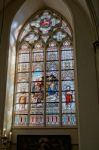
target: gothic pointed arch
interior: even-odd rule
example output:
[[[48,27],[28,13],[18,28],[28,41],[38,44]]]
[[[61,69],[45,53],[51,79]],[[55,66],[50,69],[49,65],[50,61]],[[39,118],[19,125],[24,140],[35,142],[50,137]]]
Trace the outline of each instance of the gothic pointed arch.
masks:
[[[35,127],[44,126],[42,127],[49,126],[61,127],[64,126],[74,126],[77,124],[76,117],[76,113],[75,90],[75,78],[74,71],[75,73],[74,62],[74,58],[73,37],[73,33],[71,28],[67,21],[60,14],[55,11],[51,9],[45,9],[37,12],[28,20],[22,28],[19,34],[17,41],[17,45],[16,52],[17,50],[16,69],[15,86],[14,103],[14,107],[13,126],[31,126]]]

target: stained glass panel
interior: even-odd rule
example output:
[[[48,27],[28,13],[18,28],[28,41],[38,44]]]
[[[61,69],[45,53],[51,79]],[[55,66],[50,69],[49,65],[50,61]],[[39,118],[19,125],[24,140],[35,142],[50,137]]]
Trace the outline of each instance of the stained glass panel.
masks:
[[[44,104],[40,102],[37,102],[35,106],[35,104],[31,104],[30,113],[31,114],[44,114],[44,110],[43,106],[44,108]]]
[[[19,50],[19,53],[29,53],[29,46],[26,42],[26,44],[22,44]]]
[[[28,63],[19,63],[18,66],[18,72],[29,72],[30,66],[30,64]]]
[[[44,61],[44,54],[42,53],[32,53],[32,61],[36,62],[35,61],[37,62],[42,61]]]
[[[57,45],[56,41],[52,40],[54,41],[50,42],[49,41],[49,45],[47,49],[48,52],[53,51],[53,52],[58,51],[57,46]]]
[[[30,126],[43,126],[44,124],[44,116],[42,115],[30,115]]]
[[[55,61],[51,62],[47,62],[46,65],[46,71],[51,71],[53,74],[54,71],[59,69],[59,62],[58,61]]]
[[[28,82],[29,80],[29,73],[18,73],[17,76],[17,82]]]
[[[18,58],[18,62],[29,62],[29,54],[19,54]]]
[[[17,83],[17,92],[29,92],[29,83]]]
[[[62,51],[62,54],[61,59],[64,60],[73,59],[73,51]]]
[[[62,124],[65,125],[72,125],[70,126],[75,125],[76,125],[76,118],[75,114],[64,114],[62,117]]]
[[[61,32],[63,31],[60,31],[56,32],[56,34],[52,37],[55,39],[59,42],[63,40],[66,36],[66,33]]]
[[[56,95],[57,97],[58,93],[58,89],[59,91],[58,86],[58,82],[53,81],[47,82],[46,83],[46,88],[47,94],[46,92],[47,96],[51,96],[54,95],[52,96]]]
[[[25,26],[19,38],[19,42],[20,41],[28,34],[29,31],[30,33],[31,29],[30,24],[29,24]]]
[[[65,61],[61,61],[61,68],[62,70],[69,69],[74,69],[74,60],[67,60]]]
[[[59,100],[58,98],[60,97],[58,97],[59,93],[58,95],[59,87],[58,76],[58,72],[54,72],[54,74],[49,74],[49,76],[47,72],[46,82],[47,80],[46,85],[46,100],[51,102],[55,102]]]
[[[39,36],[34,33],[30,33],[30,34],[26,36],[24,40],[30,43],[31,44],[32,44],[36,41],[38,40]]]
[[[29,102],[29,93],[17,93],[16,96],[16,103],[25,104]]]
[[[31,100],[34,104],[35,101],[37,103],[42,103],[40,102],[44,101],[44,88],[43,83],[39,83],[35,82],[37,83],[32,83],[31,89],[32,97],[31,95]]]
[[[44,91],[41,90],[41,93],[39,92],[39,93],[33,92],[31,93],[31,103],[34,103],[37,104],[39,106],[40,105],[41,106],[43,104],[42,102],[44,102]],[[33,93],[33,94],[32,94]]]
[[[32,72],[40,72],[44,70],[44,63],[42,62],[38,63],[32,63]]]
[[[66,103],[73,102],[75,101],[75,91],[69,90],[65,90],[67,91],[62,92],[62,102],[68,102]],[[68,87],[67,86],[67,88],[68,88]]]
[[[49,126],[55,125],[59,125],[60,121],[59,115],[46,115],[46,125],[51,125]]]
[[[46,104],[46,113],[49,114],[55,114],[59,113],[59,103],[50,103],[52,102]]]
[[[36,52],[43,52],[44,50],[43,45],[41,41],[38,42],[34,45],[34,49],[31,51]]]
[[[67,71],[61,71],[61,74],[62,80],[73,80],[74,78],[74,70],[69,70]]]
[[[16,104],[15,107],[15,113],[18,114],[27,114],[28,112],[28,104]]]
[[[28,123],[28,116],[26,115],[15,115],[14,125],[17,126],[26,126]]]
[[[59,59],[58,56],[58,52],[47,52],[46,56],[46,60],[49,61],[58,60]]]
[[[70,37],[72,37],[72,34],[70,29],[65,21],[62,21],[62,26],[61,27],[65,32],[69,34]]]
[[[38,16],[37,15],[36,20],[31,22],[31,26],[34,27],[39,28],[39,30],[43,33],[41,34],[46,34],[53,28],[60,23],[60,21],[57,16],[57,18],[53,16],[55,16],[56,15],[51,16],[53,15],[49,13],[51,12],[46,11],[45,12],[44,11],[40,17]]]
[[[49,37],[50,36],[44,35],[40,37],[42,38],[43,42],[47,43]]]
[[[63,42],[63,47],[62,45],[61,50],[73,50],[72,41],[70,40],[65,40],[67,41]]]
[[[74,61],[75,61],[74,56],[72,31],[70,27],[66,21],[58,14],[52,10],[43,10],[38,13],[26,23],[20,32],[18,41],[19,45],[17,46],[18,50],[17,52],[16,75],[15,95],[14,112],[15,117],[14,118],[14,126],[21,126],[43,127],[47,126],[51,127],[52,126],[56,127],[67,126],[73,126],[77,124],[76,117],[76,111],[75,88],[75,79],[74,72],[75,74]]]
[[[62,103],[62,113],[75,113],[76,112],[75,103],[71,102],[73,103],[67,103],[69,104],[65,103]]]
[[[69,86],[71,90],[74,90],[74,81],[62,81],[62,91],[66,91]]]

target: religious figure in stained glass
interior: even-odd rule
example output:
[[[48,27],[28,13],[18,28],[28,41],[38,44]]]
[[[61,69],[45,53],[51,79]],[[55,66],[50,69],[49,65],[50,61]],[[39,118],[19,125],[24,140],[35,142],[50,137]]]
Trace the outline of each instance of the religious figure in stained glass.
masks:
[[[24,104],[26,104],[26,96],[20,96],[19,101],[19,103]]]
[[[65,96],[66,100],[66,104],[68,104],[72,102],[72,95],[71,91],[70,86],[67,86],[66,89],[66,95]]]
[[[46,9],[39,12],[24,25],[18,37],[18,47],[16,63],[16,77],[15,92],[14,115],[14,126],[22,126],[20,127],[27,126],[56,126],[73,126],[77,124],[76,119],[76,114],[75,91],[75,77],[74,75],[75,71],[74,64],[75,60],[74,59],[73,40],[71,28],[68,23],[62,16],[52,10]]]
[[[48,90],[47,88],[48,92],[48,96],[55,95],[56,94],[57,96],[58,87],[57,83],[58,85],[57,81],[59,80],[52,74],[48,77],[47,81],[48,80],[47,84],[48,82]]]

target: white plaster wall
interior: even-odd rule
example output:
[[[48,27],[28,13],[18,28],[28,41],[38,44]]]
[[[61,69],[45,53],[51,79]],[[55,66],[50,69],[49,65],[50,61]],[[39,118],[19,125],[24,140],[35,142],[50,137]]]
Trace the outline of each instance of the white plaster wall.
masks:
[[[90,22],[88,17],[85,12],[84,12],[80,6],[78,7],[77,3],[70,3],[69,1],[69,5],[70,4],[74,19],[74,23],[76,46],[77,71],[78,87],[78,101],[79,121],[79,136],[80,146],[80,150],[98,150],[99,148],[99,127],[98,129],[99,123],[99,116],[98,118],[99,110],[99,106],[97,94],[98,90],[97,92],[96,74],[95,65],[95,55],[93,45],[94,40],[95,42],[95,38],[96,36],[94,30],[91,23]]]

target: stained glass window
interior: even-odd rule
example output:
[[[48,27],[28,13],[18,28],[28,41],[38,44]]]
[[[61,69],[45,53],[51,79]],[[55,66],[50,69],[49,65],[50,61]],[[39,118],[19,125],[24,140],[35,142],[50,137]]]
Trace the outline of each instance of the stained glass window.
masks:
[[[39,12],[26,23],[19,34],[17,42],[17,49],[16,72],[15,88],[14,107],[14,113],[13,126],[15,127],[19,126],[20,127],[25,127],[23,126],[30,127],[68,127],[68,126],[72,127],[77,125],[75,92],[75,70],[74,66],[75,66],[73,42],[73,34],[70,26],[66,20],[60,15],[52,10],[46,10],[46,9]]]

